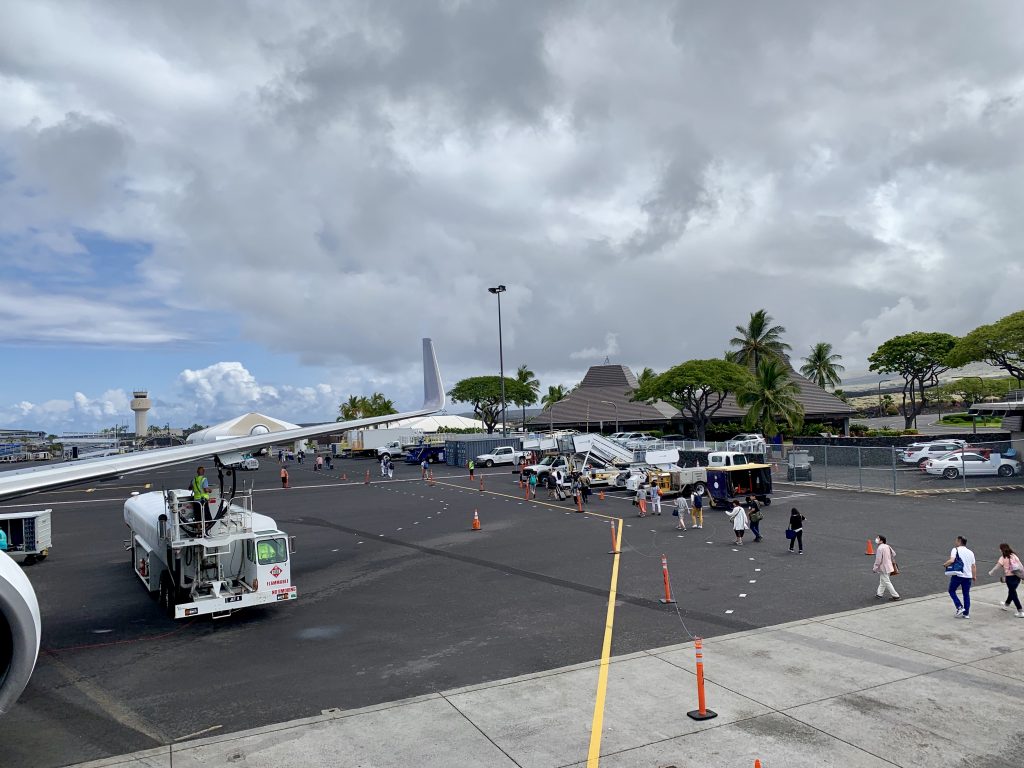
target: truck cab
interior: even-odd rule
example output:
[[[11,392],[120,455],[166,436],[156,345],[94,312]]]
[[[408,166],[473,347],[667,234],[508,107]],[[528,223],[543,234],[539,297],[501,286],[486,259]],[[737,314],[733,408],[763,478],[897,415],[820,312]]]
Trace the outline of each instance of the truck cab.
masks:
[[[487,453],[475,457],[475,463],[479,466],[490,467],[500,464],[517,464],[523,455],[523,452],[518,450],[511,446],[500,446]]]
[[[733,451],[719,451],[708,454],[708,468],[714,468],[745,465],[749,462],[743,453]]]

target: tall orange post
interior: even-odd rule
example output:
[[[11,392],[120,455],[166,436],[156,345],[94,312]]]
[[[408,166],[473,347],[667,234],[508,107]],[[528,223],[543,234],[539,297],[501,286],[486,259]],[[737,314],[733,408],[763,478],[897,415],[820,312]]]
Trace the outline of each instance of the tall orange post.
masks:
[[[698,709],[693,711],[687,712],[687,716],[695,720],[705,720],[717,717],[717,713],[711,710],[706,707],[705,694],[703,660],[702,645],[702,639],[698,637],[695,640],[696,672],[698,693]]]
[[[667,562],[667,557],[663,554],[661,558],[665,596],[659,601],[664,604],[673,604],[677,602],[672,598],[670,584],[669,572]]]
[[[480,491],[484,491],[485,490],[484,485],[484,479],[481,475],[479,487]]]
[[[364,484],[369,484],[370,482],[370,471],[366,470],[364,481]]]
[[[611,537],[612,546],[609,552],[610,555],[615,555],[620,554],[620,550],[617,549],[617,545],[616,526],[615,521],[610,521]]]

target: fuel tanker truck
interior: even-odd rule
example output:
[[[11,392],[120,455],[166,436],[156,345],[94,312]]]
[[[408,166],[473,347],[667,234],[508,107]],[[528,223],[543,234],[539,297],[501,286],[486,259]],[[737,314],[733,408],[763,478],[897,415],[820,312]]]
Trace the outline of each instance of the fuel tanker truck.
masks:
[[[124,544],[130,552],[133,571],[150,593],[157,594],[161,607],[170,619],[206,615],[222,619],[240,608],[297,599],[297,592],[290,579],[290,556],[294,551],[294,538],[279,530],[273,518],[252,511],[252,489],[245,493],[221,500],[216,510],[210,508],[218,499],[194,500],[191,491],[179,490],[133,494],[124,504],[124,520],[131,538]]]

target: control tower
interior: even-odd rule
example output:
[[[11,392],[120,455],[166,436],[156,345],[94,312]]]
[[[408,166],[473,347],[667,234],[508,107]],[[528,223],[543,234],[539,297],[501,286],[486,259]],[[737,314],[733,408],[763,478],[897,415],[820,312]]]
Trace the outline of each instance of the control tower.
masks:
[[[152,404],[148,396],[148,391],[144,390],[135,390],[130,405],[131,410],[135,411],[135,434],[137,440],[145,440],[147,433],[147,413],[150,409]]]

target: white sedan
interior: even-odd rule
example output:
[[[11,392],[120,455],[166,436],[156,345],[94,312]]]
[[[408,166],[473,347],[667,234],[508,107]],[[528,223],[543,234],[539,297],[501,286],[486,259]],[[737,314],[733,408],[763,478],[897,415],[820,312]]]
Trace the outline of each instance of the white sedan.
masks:
[[[929,460],[924,468],[928,474],[939,475],[948,479],[952,479],[962,476],[974,476],[997,475],[1003,477],[1009,477],[1020,473],[1020,463],[1016,460],[1003,457],[999,454],[992,453],[988,459],[978,453],[966,451],[957,451],[936,459]]]

